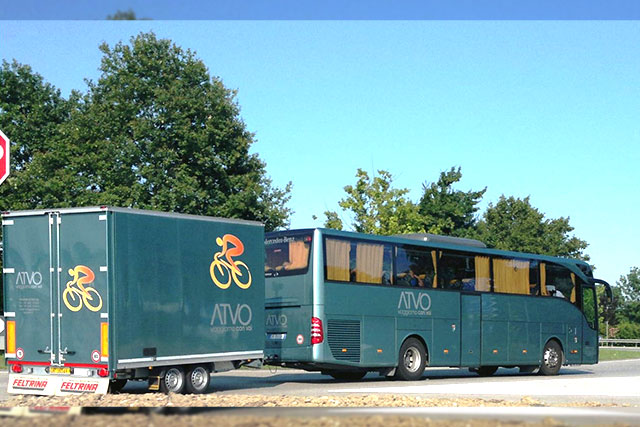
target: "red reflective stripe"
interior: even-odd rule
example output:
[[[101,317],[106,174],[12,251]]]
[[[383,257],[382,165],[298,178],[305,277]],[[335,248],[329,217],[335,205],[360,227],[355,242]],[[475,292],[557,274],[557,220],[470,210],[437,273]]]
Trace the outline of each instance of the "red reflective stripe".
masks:
[[[87,368],[108,368],[108,364],[89,364],[69,363],[65,363],[64,366],[67,367]]]
[[[24,361],[8,360],[7,363],[10,364],[28,365],[43,366],[50,366],[51,363],[49,362],[34,362]]]

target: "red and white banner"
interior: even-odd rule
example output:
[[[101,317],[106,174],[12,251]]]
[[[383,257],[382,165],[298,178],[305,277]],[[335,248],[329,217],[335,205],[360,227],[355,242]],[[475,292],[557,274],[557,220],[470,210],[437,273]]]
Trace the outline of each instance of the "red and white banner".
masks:
[[[87,393],[91,393],[106,394],[109,386],[109,378],[78,378],[67,376],[60,376],[52,375],[48,376],[36,375],[9,374],[8,393],[19,394],[54,395],[63,395]]]

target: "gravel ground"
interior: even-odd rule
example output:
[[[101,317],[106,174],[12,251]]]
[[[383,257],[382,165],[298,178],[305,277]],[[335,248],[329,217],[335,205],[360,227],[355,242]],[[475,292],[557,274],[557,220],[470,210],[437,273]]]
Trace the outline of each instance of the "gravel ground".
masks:
[[[537,406],[544,407],[549,405],[529,397],[513,400],[466,398],[445,399],[407,395],[377,394],[370,395],[360,394],[316,396],[294,396],[234,395],[205,394],[201,395],[164,394],[158,393],[124,394],[90,394],[63,396],[38,396],[16,395],[4,402],[0,402],[0,407],[54,407],[59,406],[82,407],[488,407]],[[562,404],[553,406],[588,407],[602,407],[629,406],[586,401]]]
[[[184,426],[193,427],[217,425],[230,426],[291,427],[305,426],[312,427],[362,426],[385,427],[392,426],[409,427],[422,426],[445,427],[510,427],[514,426],[541,427],[558,426],[563,424],[551,419],[538,423],[503,422],[493,420],[432,420],[428,418],[405,416],[364,416],[342,417],[317,417],[313,418],[297,417],[216,416],[194,415],[186,415],[170,416],[153,414],[149,415],[137,414],[126,414],[124,415],[95,415],[67,416],[57,415],[38,418],[37,426],[50,427],[67,426],[71,427],[100,426],[121,426],[132,425],[160,427],[179,427]],[[11,420],[11,427],[34,427],[34,418],[16,418]]]

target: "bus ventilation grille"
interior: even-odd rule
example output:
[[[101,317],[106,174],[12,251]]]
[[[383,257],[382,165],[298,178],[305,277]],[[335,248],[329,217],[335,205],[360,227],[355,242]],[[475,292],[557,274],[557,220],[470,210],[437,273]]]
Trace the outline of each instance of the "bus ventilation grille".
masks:
[[[348,320],[328,320],[327,331],[328,343],[333,357],[338,360],[356,362],[360,362],[360,321]]]

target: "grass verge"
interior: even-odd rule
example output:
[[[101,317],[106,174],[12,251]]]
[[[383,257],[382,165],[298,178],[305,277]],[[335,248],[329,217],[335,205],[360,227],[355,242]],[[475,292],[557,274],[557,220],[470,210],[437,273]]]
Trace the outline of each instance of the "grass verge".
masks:
[[[611,361],[615,360],[636,359],[640,359],[640,348],[634,350],[628,349],[623,350],[612,348],[600,348],[599,353],[599,361]]]

